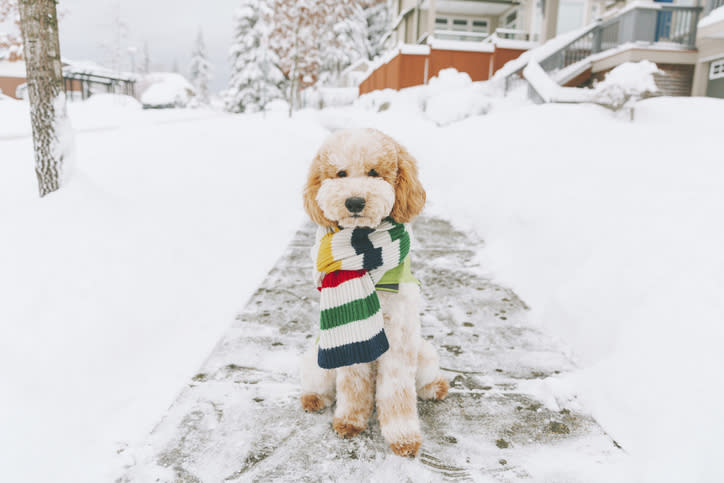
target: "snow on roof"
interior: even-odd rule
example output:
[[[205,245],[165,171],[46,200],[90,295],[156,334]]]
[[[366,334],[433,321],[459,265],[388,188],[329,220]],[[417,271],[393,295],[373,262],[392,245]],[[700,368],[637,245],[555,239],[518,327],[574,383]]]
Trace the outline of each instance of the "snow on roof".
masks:
[[[468,51],[473,52],[493,52],[495,48],[493,44],[477,41],[466,41],[456,40],[438,39],[431,36],[428,39],[428,43],[432,48],[442,50]]]
[[[0,60],[0,77],[5,77],[26,78],[26,73],[25,62],[21,61],[14,61]]]
[[[700,20],[698,24],[699,28],[708,26],[721,21],[724,21],[724,5],[723,5],[713,10],[705,17]]]
[[[400,53],[404,54],[413,55],[428,55],[430,52],[430,46],[426,45],[412,44],[402,44],[399,48]]]
[[[136,74],[125,72],[118,72],[100,65],[92,61],[86,60],[73,60],[62,58],[64,73],[94,75],[129,81],[135,81],[139,78]]]

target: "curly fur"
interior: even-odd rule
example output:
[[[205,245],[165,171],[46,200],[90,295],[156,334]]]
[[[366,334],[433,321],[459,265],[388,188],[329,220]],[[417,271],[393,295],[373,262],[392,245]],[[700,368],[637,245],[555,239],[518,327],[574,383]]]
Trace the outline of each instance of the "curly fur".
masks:
[[[393,452],[401,456],[413,456],[418,453],[422,440],[417,410],[417,398],[441,400],[447,395],[449,384],[440,371],[438,354],[430,343],[421,338],[419,315],[420,291],[416,284],[402,283],[398,293],[379,292],[385,330],[391,348],[374,363],[354,365],[331,370],[321,369],[317,364],[316,345],[304,354],[301,367],[302,407],[308,411],[320,410],[336,401],[333,427],[341,437],[352,437],[365,430],[375,404],[382,433]],[[304,208],[313,221],[322,226],[377,226],[384,217],[391,216],[398,222],[409,222],[421,212],[425,203],[425,192],[418,178],[416,162],[407,150],[390,137],[375,129],[355,129],[335,132],[325,141],[312,162],[304,192]],[[364,209],[358,214],[350,213],[345,206],[345,200],[351,197],[362,197],[365,201]]]

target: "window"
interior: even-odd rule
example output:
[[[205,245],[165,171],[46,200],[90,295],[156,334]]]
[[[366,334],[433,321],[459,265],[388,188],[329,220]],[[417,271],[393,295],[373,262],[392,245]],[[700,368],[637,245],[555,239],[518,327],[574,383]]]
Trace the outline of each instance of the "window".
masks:
[[[724,58],[711,62],[710,66],[709,79],[712,80],[724,78]]]
[[[435,18],[436,29],[440,31],[452,30],[461,34],[456,34],[450,33],[446,34],[442,34],[441,38],[457,40],[482,40],[489,31],[489,21],[486,19],[475,19],[475,20],[463,18],[437,17]],[[465,34],[465,32],[471,32],[474,34]]]
[[[517,19],[517,11],[513,11],[513,12],[506,16],[505,21],[506,27],[511,28],[513,28]]]

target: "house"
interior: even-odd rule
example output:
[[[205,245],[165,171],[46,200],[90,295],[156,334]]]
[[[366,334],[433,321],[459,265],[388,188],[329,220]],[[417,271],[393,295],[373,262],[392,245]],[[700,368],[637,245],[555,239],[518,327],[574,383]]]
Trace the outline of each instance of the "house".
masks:
[[[698,50],[698,55],[694,72],[692,95],[724,98],[724,0],[715,0],[709,2],[705,11],[705,15],[698,24],[697,38],[696,42]]]
[[[25,64],[21,61],[0,60],[0,92],[7,96],[15,98],[20,98],[17,95],[17,88],[26,82]]]
[[[714,93],[719,92],[718,76],[720,71],[718,59],[724,57],[721,42],[722,30],[719,9],[715,9],[724,0],[707,0],[706,6],[638,0],[605,5],[603,17],[580,29],[557,37],[533,50],[521,60],[509,64],[501,74],[505,79],[506,90],[520,81],[528,82],[531,99],[543,99],[535,84],[542,80],[540,87],[545,89],[546,81],[539,75],[525,76],[524,69],[534,61],[541,71],[559,85],[572,87],[585,86],[603,78],[608,71],[625,62],[647,60],[656,64],[661,72],[654,76],[659,91],[665,95],[679,96],[702,95],[708,91]],[[698,32],[699,18],[703,11],[706,16],[702,21],[702,32]],[[528,73],[539,72],[535,69],[528,69]]]
[[[360,93],[387,87],[397,89],[425,83],[443,67],[452,67],[468,73],[473,80],[487,80],[495,74],[504,78],[507,88],[524,79],[522,72],[532,59],[559,85],[573,87],[590,85],[605,76],[608,71],[625,62],[647,60],[656,63],[662,73],[654,77],[662,94],[678,96],[701,95],[722,96],[724,80],[724,25],[723,0],[563,0],[397,0],[394,4],[397,16],[392,24],[388,40],[391,47],[386,57],[378,61],[360,87]],[[513,62],[501,73],[502,66],[531,49],[531,54]]]
[[[62,60],[63,67],[64,89],[69,99],[85,99],[95,93],[104,92],[120,93],[133,96],[135,92],[136,75],[132,74],[115,72],[92,62],[82,61],[71,61],[67,59]],[[25,62],[21,60],[0,60],[0,90],[6,95],[18,99],[25,97],[26,81],[26,75]]]
[[[442,69],[452,67],[469,74],[474,81],[487,80],[503,65],[535,45],[528,28],[530,21],[528,10],[522,8],[518,0],[398,0],[392,4],[394,19],[385,42],[389,47],[388,53],[373,65],[367,77],[360,85],[361,94],[377,89],[388,88],[398,89],[426,83]],[[523,31],[518,26],[525,26]]]

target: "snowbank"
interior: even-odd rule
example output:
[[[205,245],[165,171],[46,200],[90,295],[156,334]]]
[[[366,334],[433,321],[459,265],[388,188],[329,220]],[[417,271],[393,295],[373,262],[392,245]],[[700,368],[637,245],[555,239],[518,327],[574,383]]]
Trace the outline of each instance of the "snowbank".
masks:
[[[421,115],[441,126],[462,120],[468,117],[477,115],[484,114],[490,109],[491,102],[485,82],[473,82],[468,74],[459,72],[453,68],[440,70],[439,75],[430,79],[429,84],[407,88],[397,91],[391,89],[377,90],[359,97],[355,105],[364,109],[378,111],[388,111],[410,115]]]
[[[147,75],[143,82],[151,84],[143,92],[141,96],[141,102],[145,108],[156,108],[185,107],[196,94],[195,90],[188,80],[180,74],[172,73],[155,73]]]
[[[306,119],[288,120],[285,115],[211,117],[189,120],[183,111],[168,111],[159,123],[157,113],[126,106],[137,116],[134,123],[103,129],[105,109],[114,100],[101,98],[82,107],[94,112],[102,128],[79,133],[77,173],[65,189],[39,200],[33,168],[32,139],[0,140],[0,334],[0,375],[6,388],[0,402],[0,457],[4,481],[111,482],[127,443],[134,444],[144,437],[196,370],[284,248],[304,216],[299,195],[309,162],[326,132]],[[79,113],[70,111],[74,126]]]

